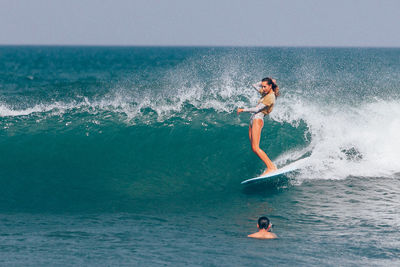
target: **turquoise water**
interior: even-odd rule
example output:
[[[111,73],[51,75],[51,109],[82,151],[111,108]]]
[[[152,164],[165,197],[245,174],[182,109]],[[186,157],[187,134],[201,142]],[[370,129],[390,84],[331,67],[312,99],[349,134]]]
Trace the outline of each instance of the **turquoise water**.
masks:
[[[400,163],[400,49],[312,48],[118,47],[2,47],[0,54],[0,265],[181,265],[316,265],[397,265],[400,252],[400,219],[399,215]],[[236,108],[254,106],[259,98],[250,85],[267,75],[276,78],[282,92],[272,113],[265,121],[260,145],[279,167],[297,160],[300,168],[296,173],[261,184],[242,186],[240,181],[259,175],[265,168],[251,150],[248,139],[248,114],[236,115]],[[250,240],[246,236],[256,230],[256,219],[266,214],[274,224],[273,231],[281,238],[271,241]]]

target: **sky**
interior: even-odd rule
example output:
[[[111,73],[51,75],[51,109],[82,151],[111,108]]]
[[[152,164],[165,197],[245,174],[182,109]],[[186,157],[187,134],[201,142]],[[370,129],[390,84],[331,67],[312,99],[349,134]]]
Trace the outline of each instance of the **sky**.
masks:
[[[166,46],[302,46],[367,47],[400,47],[400,0],[220,0],[0,0],[0,45],[112,45],[133,46],[137,45]]]

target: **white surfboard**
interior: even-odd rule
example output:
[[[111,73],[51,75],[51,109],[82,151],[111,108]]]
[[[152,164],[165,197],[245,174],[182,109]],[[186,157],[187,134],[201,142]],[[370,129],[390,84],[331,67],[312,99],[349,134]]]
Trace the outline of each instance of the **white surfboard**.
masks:
[[[298,168],[290,164],[290,165],[284,167],[272,172],[268,173],[265,175],[260,176],[242,181],[241,184],[246,184],[256,182],[258,182],[269,179],[270,178],[284,174],[297,170]]]

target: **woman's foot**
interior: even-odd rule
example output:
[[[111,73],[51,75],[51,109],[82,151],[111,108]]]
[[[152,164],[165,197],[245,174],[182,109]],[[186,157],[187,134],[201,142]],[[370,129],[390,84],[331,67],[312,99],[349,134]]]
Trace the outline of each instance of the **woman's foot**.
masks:
[[[271,168],[268,168],[264,173],[263,172],[261,176],[263,176],[269,173],[271,173],[277,170],[278,170],[276,166],[275,165]]]

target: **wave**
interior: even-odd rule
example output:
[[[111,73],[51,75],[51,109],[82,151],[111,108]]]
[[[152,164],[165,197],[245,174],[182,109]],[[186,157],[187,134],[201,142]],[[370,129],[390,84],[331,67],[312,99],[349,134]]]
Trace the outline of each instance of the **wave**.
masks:
[[[298,182],[307,179],[343,179],[350,176],[373,177],[391,177],[400,171],[400,143],[397,135],[400,130],[400,105],[398,101],[375,100],[354,105],[333,101],[333,103],[322,103],[294,94],[285,93],[278,101],[274,111],[266,122],[264,132],[263,143],[274,149],[266,152],[273,155],[278,167],[302,158],[300,170],[295,177]],[[131,127],[135,125],[146,125],[150,127],[167,127],[183,125],[199,125],[202,132],[214,127],[220,127],[221,131],[232,132],[231,127],[246,128],[248,115],[237,117],[234,111],[237,106],[248,106],[250,102],[256,102],[256,95],[251,90],[244,94],[242,89],[225,87],[222,94],[220,89],[206,93],[198,88],[180,89],[178,94],[171,96],[162,95],[157,98],[144,97],[140,100],[121,92],[99,99],[90,100],[84,97],[80,100],[67,103],[57,102],[47,105],[41,104],[25,109],[18,110],[5,105],[0,105],[0,115],[5,123],[2,131],[10,130],[9,123],[18,118],[11,127],[18,128],[18,120],[31,121],[33,125],[39,122],[38,118],[42,118],[44,122],[55,123],[49,118],[56,117],[62,120],[57,127],[61,132],[63,127],[72,127],[80,124],[73,121],[77,118],[87,127],[86,135],[90,134],[89,124],[95,125],[94,130],[98,132],[110,121],[117,122],[122,127]],[[278,137],[285,134],[282,130],[296,131],[287,138],[279,138],[275,141],[266,137],[266,131],[270,135]],[[207,151],[202,157],[207,157],[217,152]],[[293,149],[286,147],[291,141],[294,137]],[[237,140],[243,140],[241,136],[237,136]],[[216,142],[222,142],[219,136]],[[246,142],[243,149],[248,149]],[[47,125],[47,127],[54,127],[57,125]],[[244,130],[241,135],[247,135]],[[273,132],[269,133],[272,126]]]
[[[296,182],[308,179],[344,179],[349,176],[394,177],[400,170],[400,145],[396,134],[400,129],[400,108],[397,66],[393,56],[382,57],[378,63],[368,64],[369,51],[338,51],[305,49],[299,50],[250,49],[246,50],[206,50],[187,52],[184,58],[172,64],[183,51],[174,51],[168,58],[163,55],[160,66],[154,64],[151,50],[144,64],[134,63],[121,70],[116,71],[122,78],[130,67],[136,68],[130,77],[99,88],[99,83],[90,79],[75,82],[79,73],[70,76],[61,88],[44,80],[42,89],[29,87],[31,82],[41,83],[39,79],[21,81],[21,93],[14,92],[10,84],[10,92],[0,98],[0,141],[13,149],[16,136],[25,142],[37,137],[41,142],[49,139],[53,140],[56,148],[62,152],[66,134],[78,143],[84,143],[88,137],[103,145],[105,139],[109,142],[108,150],[113,151],[115,146],[122,150],[121,139],[134,151],[141,151],[144,162],[152,162],[152,151],[156,142],[161,148],[155,151],[161,155],[160,162],[167,162],[152,179],[165,179],[163,169],[172,179],[183,177],[193,182],[182,169],[176,168],[163,151],[172,151],[180,163],[184,162],[189,169],[197,165],[186,157],[192,150],[192,146],[184,146],[186,150],[179,149],[182,140],[199,142],[196,160],[213,158],[215,169],[204,166],[204,176],[209,177],[227,176],[238,180],[256,175],[263,171],[263,164],[251,152],[247,138],[248,115],[235,116],[235,108],[254,106],[259,97],[251,87],[254,77],[263,77],[266,69],[270,75],[277,78],[282,92],[272,113],[265,123],[261,143],[262,147],[279,166],[299,160],[300,172],[292,176]],[[242,162],[245,166],[237,171],[238,160],[228,164],[224,153],[238,156],[243,155]],[[89,150],[84,153],[87,157],[96,159],[100,156]],[[101,76],[112,68],[107,66],[94,74]],[[146,176],[146,170],[136,170],[136,177]],[[120,155],[122,161],[138,160]],[[129,171],[121,170],[118,176],[123,176]],[[46,158],[48,151],[36,156]],[[30,151],[39,148],[34,143]],[[17,155],[23,158],[28,152]],[[380,71],[380,75],[370,75]]]

